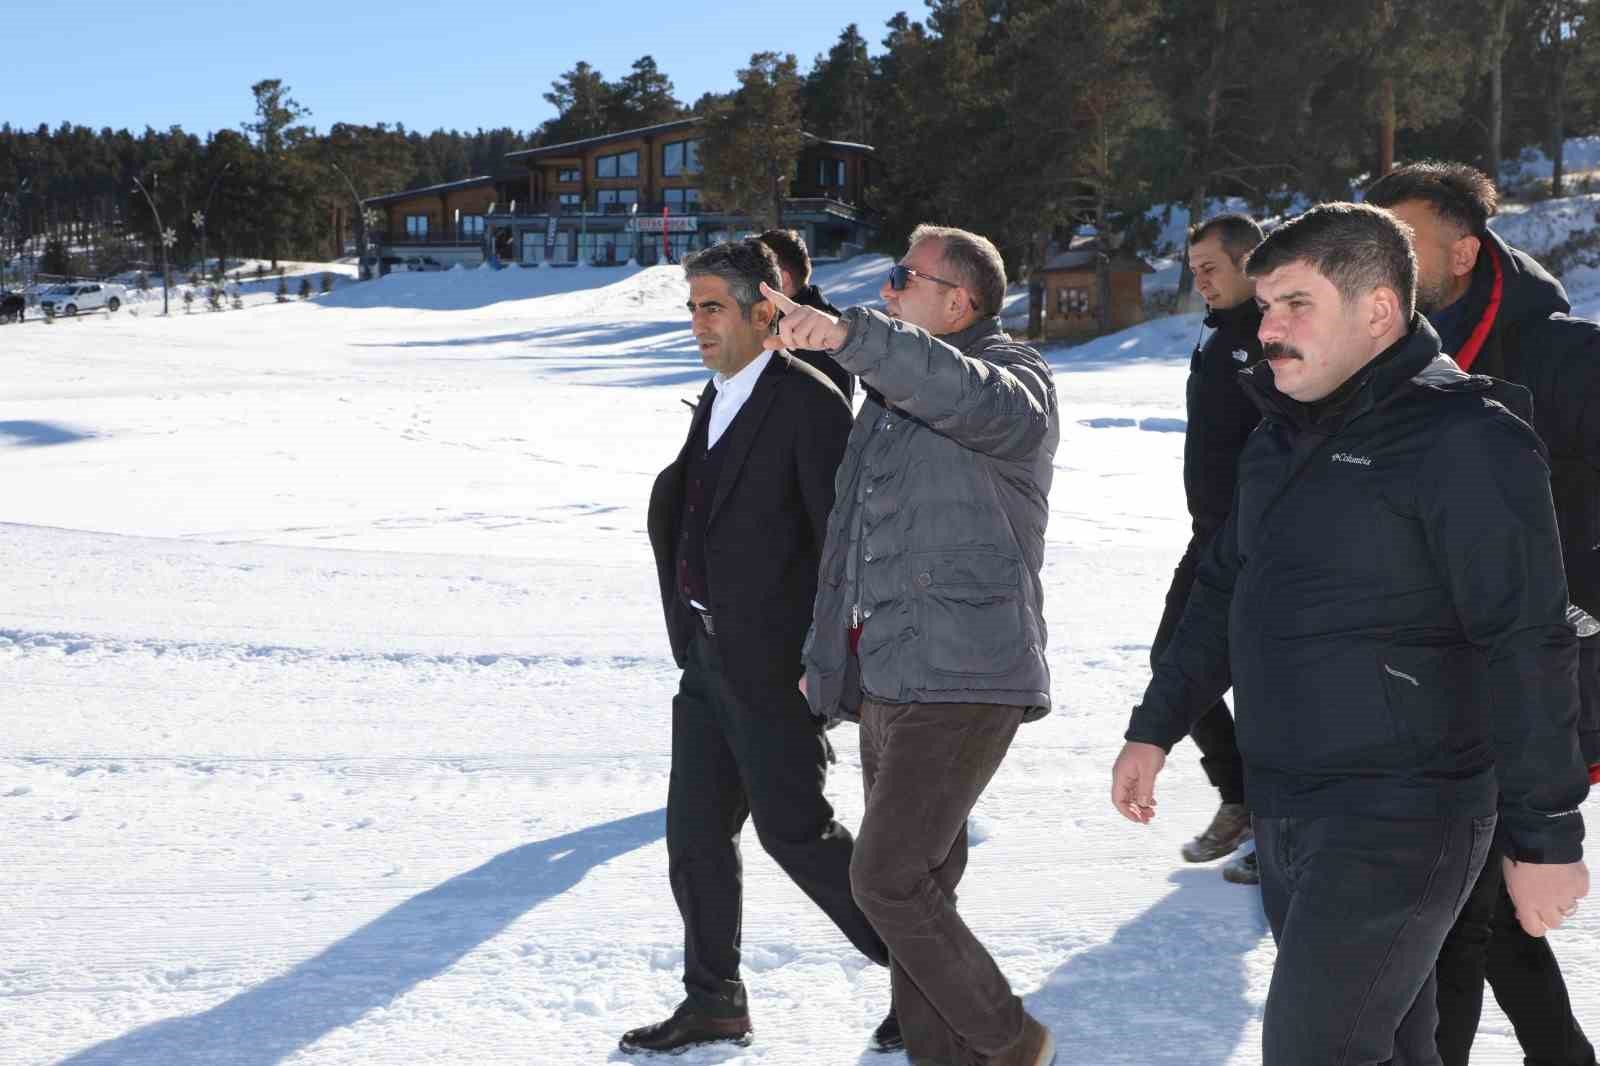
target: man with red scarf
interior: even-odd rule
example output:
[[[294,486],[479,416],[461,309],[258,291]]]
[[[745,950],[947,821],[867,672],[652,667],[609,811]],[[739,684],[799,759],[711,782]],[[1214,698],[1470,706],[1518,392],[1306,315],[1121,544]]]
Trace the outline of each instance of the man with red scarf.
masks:
[[[1367,189],[1366,202],[1389,209],[1412,227],[1419,268],[1417,304],[1462,369],[1523,385],[1533,396],[1532,425],[1549,449],[1553,494],[1572,604],[1570,618],[1580,637],[1580,742],[1594,782],[1600,783],[1600,582],[1600,324],[1574,317],[1561,284],[1529,256],[1507,245],[1487,224],[1499,206],[1497,191],[1488,176],[1462,163],[1421,162],[1395,169]],[[1439,1049],[1445,1066],[1465,1066],[1479,1019],[1485,976],[1515,1029],[1529,1061],[1556,1066],[1596,1066],[1595,1053],[1572,1014],[1564,981],[1548,944],[1525,933],[1501,884],[1501,864],[1489,862],[1438,959]]]

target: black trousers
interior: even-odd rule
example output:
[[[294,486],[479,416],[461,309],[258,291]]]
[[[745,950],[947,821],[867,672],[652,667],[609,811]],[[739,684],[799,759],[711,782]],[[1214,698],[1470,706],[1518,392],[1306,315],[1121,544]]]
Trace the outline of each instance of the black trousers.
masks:
[[[861,704],[861,753],[866,805],[851,874],[855,896],[890,948],[892,995],[908,1055],[913,1063],[954,1064],[985,1060],[1015,1043],[1023,1033],[1023,1007],[996,963],[958,913],[956,892],[968,861],[968,816],[1002,761],[1021,722],[1022,708],[973,704],[886,704],[867,698]]]
[[[1496,820],[1494,816],[1417,820],[1343,816],[1254,819],[1263,906],[1278,948],[1263,1021],[1263,1066],[1438,1066],[1435,964],[1442,945],[1490,853]]]
[[[1466,1066],[1480,1020],[1485,979],[1512,1024],[1524,1052],[1526,1066],[1596,1066],[1596,1053],[1574,1016],[1564,978],[1546,938],[1529,937],[1517,920],[1514,907],[1505,889],[1500,857],[1491,855],[1461,915],[1446,940],[1438,961],[1438,1046],[1444,1066]]]
[[[1191,729],[1191,735],[1200,751],[1203,770],[1225,803],[1244,803],[1244,771],[1235,733],[1234,721],[1225,700],[1218,700]],[[1191,540],[1175,571],[1167,596],[1164,612],[1152,645],[1151,656],[1152,668],[1156,664],[1172,639],[1180,622],[1196,576],[1199,554],[1205,543],[1197,538]]]
[[[752,816],[761,846],[864,955],[886,966],[888,951],[850,895],[851,834],[838,823],[824,794],[826,743],[821,728],[795,685],[767,693],[759,705],[735,693],[728,683],[714,639],[700,632],[695,638],[673,707],[673,727],[667,826],[670,883],[685,927],[684,978],[689,1003],[707,1014],[727,1017],[747,1013],[747,997],[740,975],[742,907],[741,829]]]

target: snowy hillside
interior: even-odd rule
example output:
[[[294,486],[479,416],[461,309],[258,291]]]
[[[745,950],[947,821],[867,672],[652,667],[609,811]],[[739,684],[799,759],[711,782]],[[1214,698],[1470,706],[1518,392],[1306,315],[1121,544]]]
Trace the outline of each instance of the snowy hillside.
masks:
[[[7,1066],[570,1065],[614,1060],[621,1031],[665,1015],[677,1002],[682,933],[667,885],[664,826],[673,670],[643,524],[651,480],[681,444],[691,400],[707,380],[688,332],[680,272],[659,269],[515,270],[398,275],[305,301],[218,314],[114,316],[0,328],[0,571],[9,576],[0,609],[0,816],[7,826],[0,939],[0,1063]],[[1175,754],[1153,826],[1129,827],[1107,803],[1110,764],[1139,691],[1169,575],[1187,537],[1180,482],[1185,367],[1199,321],[1188,315],[1051,353],[1064,413],[1045,574],[1056,712],[1025,729],[975,814],[976,846],[960,903],[1032,1010],[1056,1030],[1061,1062],[1196,1065],[1258,1062],[1260,1012],[1274,954],[1255,895],[1177,857],[1215,808],[1192,748]],[[861,1053],[888,1000],[888,979],[851,952],[746,833],[745,949],[757,1041],[747,1050],[688,1053],[683,1064],[904,1063]],[[1555,937],[1580,1017],[1600,1029],[1600,908],[1589,907]],[[847,826],[861,818],[855,729],[841,728],[828,792]],[[823,268],[819,281],[841,305],[873,298],[886,261],[860,259]],[[1475,1063],[1520,1062],[1508,1025],[1489,1002]]]

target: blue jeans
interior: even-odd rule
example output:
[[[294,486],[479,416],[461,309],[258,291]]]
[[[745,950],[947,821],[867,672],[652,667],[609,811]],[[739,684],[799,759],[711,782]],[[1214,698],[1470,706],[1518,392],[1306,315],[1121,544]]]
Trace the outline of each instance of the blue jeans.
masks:
[[[1440,949],[1489,856],[1496,817],[1420,820],[1341,816],[1254,819],[1264,909],[1278,947],[1263,1025],[1263,1066],[1437,1066],[1441,1062],[1435,1039],[1438,1022],[1434,972]]]

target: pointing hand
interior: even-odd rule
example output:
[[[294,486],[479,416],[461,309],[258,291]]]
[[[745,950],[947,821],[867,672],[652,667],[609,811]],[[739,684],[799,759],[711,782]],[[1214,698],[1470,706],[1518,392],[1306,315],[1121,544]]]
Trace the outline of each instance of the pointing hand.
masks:
[[[773,303],[782,314],[777,334],[767,337],[762,344],[768,349],[792,349],[836,351],[848,340],[849,328],[841,319],[816,309],[801,305],[762,282],[760,289],[762,296]]]

